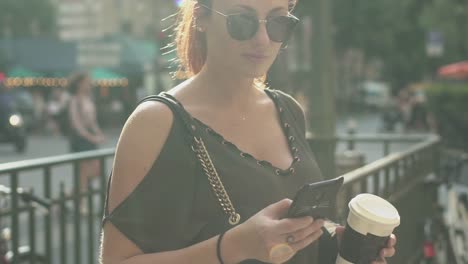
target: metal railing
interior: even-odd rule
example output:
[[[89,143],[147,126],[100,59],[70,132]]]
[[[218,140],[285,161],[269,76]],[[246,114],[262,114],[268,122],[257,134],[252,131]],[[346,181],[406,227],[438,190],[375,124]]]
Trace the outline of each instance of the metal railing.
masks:
[[[96,263],[97,258],[96,254],[99,232],[97,225],[102,214],[102,203],[104,205],[106,184],[108,171],[107,167],[108,161],[113,158],[114,149],[99,150],[65,155],[54,157],[0,164],[0,178],[7,178],[9,187],[14,190],[21,186],[20,179],[23,173],[34,172],[28,175],[28,181],[39,181],[42,190],[34,189],[35,193],[42,192],[42,197],[50,202],[51,208],[45,212],[38,212],[33,206],[26,210],[19,200],[17,192],[11,192],[9,207],[9,226],[11,230],[11,250],[14,256],[18,256],[20,248],[26,245],[32,250],[31,254],[37,254],[33,251],[39,250],[38,245],[42,245],[41,255],[43,255],[46,263]],[[100,172],[97,176],[99,183],[97,188],[89,184],[87,193],[80,193],[80,161],[99,159]],[[80,201],[84,198],[90,212],[95,212],[84,216],[80,212]],[[25,231],[32,228],[38,230],[42,229],[40,236],[33,234],[25,235]],[[54,178],[64,178],[72,181],[55,181]],[[71,192],[66,192],[66,186],[71,186]],[[23,223],[21,216],[26,216],[27,220]],[[4,226],[7,221],[2,220],[1,222]],[[96,201],[99,205],[96,211]],[[70,228],[72,232],[70,237]]]
[[[97,259],[100,224],[105,196],[107,178],[114,153],[113,148],[54,157],[0,164],[0,179],[4,178],[9,179],[7,185],[13,190],[22,187],[32,179],[39,182],[33,185],[35,193],[51,202],[51,210],[45,213],[36,212],[35,208],[24,209],[18,198],[18,193],[11,192],[11,210],[8,216],[12,233],[11,247],[14,254],[18,254],[19,247],[27,243],[31,249],[39,252],[46,257],[47,263],[74,264],[85,263],[89,264],[98,263]],[[424,190],[413,193],[424,176],[436,172],[437,166],[439,139],[434,136],[375,136],[337,136],[337,141],[355,145],[365,142],[382,143],[383,153],[388,155],[374,162],[356,170],[345,174],[345,183],[340,194],[340,208],[347,208],[346,202],[359,192],[370,192],[386,198],[396,205],[402,217],[402,223],[397,232],[399,239],[398,253],[393,263],[404,263],[405,258],[409,256],[409,251],[415,248],[414,238],[410,237],[411,231],[415,229],[420,218],[414,209],[420,206],[416,203],[424,201]],[[101,166],[98,178],[98,186],[89,185],[87,193],[80,193],[80,161],[98,159]],[[390,154],[392,144],[401,142],[418,143],[403,152]],[[86,215],[80,215],[80,199],[85,199],[91,213]],[[347,214],[346,210],[337,211],[338,218],[343,223]],[[31,231],[31,227],[35,231],[43,230],[37,234],[24,235],[26,230]],[[405,202],[413,197],[417,197],[413,203]],[[67,185],[73,192],[66,194]],[[27,176],[28,181],[20,181]],[[408,211],[408,203],[412,206]],[[34,174],[23,175],[30,172]]]
[[[347,134],[343,134],[336,137],[337,142],[345,142],[348,149],[356,149],[356,145],[365,143],[376,144],[382,145],[382,158],[388,155],[391,153],[392,145],[405,143],[408,144],[413,144],[421,142],[426,140],[432,135],[426,134],[409,134],[411,135],[403,134],[356,134],[351,133]]]
[[[404,263],[422,250],[422,222],[429,215],[433,213],[433,202],[436,198],[436,190],[430,190],[423,184],[425,177],[431,174],[437,175],[439,166],[440,144],[439,137],[432,135],[427,137],[424,141],[412,146],[406,151],[389,154],[378,160],[343,175],[345,180],[337,201],[337,217],[342,224],[346,222],[348,211],[347,203],[356,195],[360,193],[372,193],[388,200],[398,209],[402,222],[395,232],[398,238],[397,255],[388,262],[393,263]],[[384,153],[388,148],[384,146]],[[387,138],[387,142],[393,141]]]

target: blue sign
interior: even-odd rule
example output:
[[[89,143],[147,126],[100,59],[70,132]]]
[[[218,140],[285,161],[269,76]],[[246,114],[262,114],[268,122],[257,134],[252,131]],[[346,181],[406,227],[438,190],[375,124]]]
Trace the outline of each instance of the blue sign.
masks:
[[[443,35],[441,32],[437,31],[430,31],[427,36],[426,50],[428,55],[431,57],[437,57],[442,55],[444,51],[444,40]]]

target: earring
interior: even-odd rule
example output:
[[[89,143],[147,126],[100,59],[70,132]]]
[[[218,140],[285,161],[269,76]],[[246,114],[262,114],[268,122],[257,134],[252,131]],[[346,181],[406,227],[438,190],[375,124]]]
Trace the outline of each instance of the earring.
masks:
[[[204,32],[205,31],[203,27],[199,26],[197,26],[196,29],[198,32]]]

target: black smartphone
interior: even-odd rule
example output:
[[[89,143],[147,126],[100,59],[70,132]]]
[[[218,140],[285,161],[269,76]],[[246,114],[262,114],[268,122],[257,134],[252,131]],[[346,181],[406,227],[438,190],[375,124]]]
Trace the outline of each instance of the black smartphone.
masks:
[[[292,218],[307,216],[311,216],[315,219],[329,219],[333,214],[336,204],[336,197],[339,190],[343,183],[344,179],[343,177],[337,177],[339,178],[303,185],[296,194],[292,204],[289,209],[287,217]]]

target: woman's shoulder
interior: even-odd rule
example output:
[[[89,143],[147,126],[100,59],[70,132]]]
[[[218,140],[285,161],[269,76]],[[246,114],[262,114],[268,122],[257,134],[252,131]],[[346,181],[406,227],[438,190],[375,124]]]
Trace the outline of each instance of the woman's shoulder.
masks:
[[[144,101],[137,106],[127,120],[122,131],[122,136],[135,137],[140,140],[149,139],[157,139],[158,137],[168,133],[173,123],[173,114],[170,108],[165,103],[154,101]]]
[[[140,103],[127,120],[124,126],[117,144],[113,169],[113,180],[111,196],[113,196],[109,204],[109,210],[111,211],[132,192],[148,173],[153,166],[154,162],[158,159],[169,136],[173,125],[173,114],[169,107],[162,103],[151,101]]]
[[[296,114],[300,115],[304,115],[304,112],[302,107],[298,100],[296,99],[291,95],[285,92],[280,90],[272,89],[268,88],[267,90],[273,93],[278,98],[286,104],[287,104],[290,109]]]
[[[170,108],[163,103],[152,101],[148,101],[140,103],[127,120],[124,126],[117,144],[116,153],[116,160],[123,156],[126,157],[138,157],[140,165],[149,166],[157,158],[169,135],[174,121],[174,117]]]

